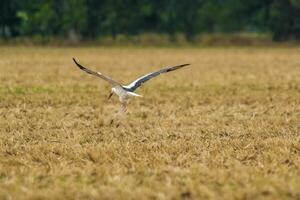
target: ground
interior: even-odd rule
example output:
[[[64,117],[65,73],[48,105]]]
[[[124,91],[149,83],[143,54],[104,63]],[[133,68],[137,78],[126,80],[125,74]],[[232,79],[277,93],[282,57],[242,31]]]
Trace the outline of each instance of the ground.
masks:
[[[0,199],[300,199],[300,48],[109,48],[0,47]],[[136,91],[144,98],[132,98],[127,115],[120,121],[120,126],[110,125],[110,121],[120,105],[115,95],[111,101],[106,100],[111,87],[104,81],[80,71],[73,63],[72,57],[87,66],[126,84],[138,77],[161,67],[191,62],[191,66],[158,77],[148,82]]]

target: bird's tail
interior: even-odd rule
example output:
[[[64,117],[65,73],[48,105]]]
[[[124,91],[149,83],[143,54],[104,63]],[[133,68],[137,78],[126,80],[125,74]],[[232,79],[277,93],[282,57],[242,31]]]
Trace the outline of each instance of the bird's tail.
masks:
[[[136,93],[132,92],[128,92],[130,95],[138,97],[142,97],[143,96]]]

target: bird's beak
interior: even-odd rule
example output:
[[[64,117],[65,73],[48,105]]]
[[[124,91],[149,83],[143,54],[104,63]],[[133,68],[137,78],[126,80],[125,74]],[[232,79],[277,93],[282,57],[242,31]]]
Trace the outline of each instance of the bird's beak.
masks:
[[[111,92],[108,97],[108,100],[112,97],[113,93],[114,92]]]

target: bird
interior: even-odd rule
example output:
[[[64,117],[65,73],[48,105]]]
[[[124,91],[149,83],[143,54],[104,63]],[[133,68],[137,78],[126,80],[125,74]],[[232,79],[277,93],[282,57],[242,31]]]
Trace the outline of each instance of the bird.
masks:
[[[181,68],[189,65],[191,64],[183,64],[170,67],[166,67],[154,72],[146,74],[146,75],[140,77],[129,84],[127,85],[123,85],[109,77],[102,74],[102,73],[91,70],[84,66],[78,63],[74,57],[73,60],[77,67],[87,73],[98,77],[106,81],[111,84],[112,87],[110,93],[108,97],[108,99],[110,99],[114,93],[119,97],[119,101],[121,102],[122,106],[120,111],[125,112],[126,112],[128,103],[130,97],[142,97],[142,95],[140,95],[134,92],[135,90],[151,79],[160,75],[160,74],[170,72]]]

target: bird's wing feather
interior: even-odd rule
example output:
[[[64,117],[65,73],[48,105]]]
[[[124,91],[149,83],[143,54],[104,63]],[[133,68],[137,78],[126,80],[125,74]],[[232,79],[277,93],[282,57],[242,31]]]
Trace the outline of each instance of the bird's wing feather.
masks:
[[[156,71],[152,73],[147,74],[139,78],[128,85],[126,86],[122,86],[129,90],[132,91],[136,90],[139,87],[144,83],[153,78],[163,73],[164,73],[176,70],[188,65],[191,65],[189,64],[181,64],[183,65],[179,65],[171,67],[167,67],[160,70]]]
[[[96,72],[89,69],[85,67],[80,64],[73,58],[73,60],[75,63],[79,68],[87,73],[88,73],[101,78],[109,82],[110,84],[115,85],[122,85],[120,84],[109,77],[105,76],[99,72]]]

